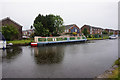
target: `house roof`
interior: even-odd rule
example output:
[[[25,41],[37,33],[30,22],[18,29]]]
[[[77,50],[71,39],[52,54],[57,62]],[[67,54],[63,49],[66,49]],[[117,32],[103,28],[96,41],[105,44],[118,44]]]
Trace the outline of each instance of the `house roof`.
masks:
[[[65,27],[65,29],[69,29],[75,25],[77,24],[71,24],[69,25],[64,25]]]
[[[87,26],[91,28],[98,29],[103,29],[103,28],[91,26],[89,25],[85,25],[83,26]]]
[[[13,20],[9,18],[11,17],[7,17],[5,18],[1,20],[0,19],[0,23],[2,21],[9,20],[18,25],[22,27],[24,26],[22,26]]]
[[[104,30],[114,31],[116,30],[110,29],[106,29]]]

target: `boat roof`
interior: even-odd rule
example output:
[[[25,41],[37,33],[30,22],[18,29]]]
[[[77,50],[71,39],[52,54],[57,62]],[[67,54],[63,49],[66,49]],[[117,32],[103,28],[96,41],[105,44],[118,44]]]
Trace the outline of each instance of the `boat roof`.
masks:
[[[5,40],[5,38],[0,31],[0,40]]]

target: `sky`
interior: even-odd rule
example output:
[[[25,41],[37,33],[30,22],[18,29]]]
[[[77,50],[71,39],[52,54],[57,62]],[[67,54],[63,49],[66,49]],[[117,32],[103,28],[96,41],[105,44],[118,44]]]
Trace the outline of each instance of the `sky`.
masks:
[[[34,24],[33,23],[35,19],[38,15],[39,14],[46,15],[50,14],[59,15],[63,18],[64,22],[64,25],[75,24],[79,27],[81,28],[84,24],[89,25],[97,27],[114,29],[118,29],[118,1],[120,0],[1,0],[0,3],[0,19],[7,18],[5,17],[10,17],[10,18],[18,23],[23,26],[23,30],[30,29],[30,26]]]
[[[120,0],[118,3],[118,28],[120,31]]]

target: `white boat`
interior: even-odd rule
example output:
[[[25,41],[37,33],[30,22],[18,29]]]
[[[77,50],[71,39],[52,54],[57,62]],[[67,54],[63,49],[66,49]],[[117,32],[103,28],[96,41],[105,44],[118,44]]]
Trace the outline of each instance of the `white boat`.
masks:
[[[0,31],[0,49],[5,49],[6,47],[6,41],[4,37]]]
[[[5,49],[6,47],[6,41],[2,41],[1,39],[0,44],[0,49]]]

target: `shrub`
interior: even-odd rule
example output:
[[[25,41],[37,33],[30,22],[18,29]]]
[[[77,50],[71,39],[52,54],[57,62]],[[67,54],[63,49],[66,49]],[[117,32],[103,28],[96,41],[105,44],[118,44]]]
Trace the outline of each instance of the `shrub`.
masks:
[[[91,38],[94,37],[90,34],[89,33],[88,38]]]
[[[99,34],[94,34],[95,39],[96,38],[99,38]]]
[[[7,40],[13,40],[18,39],[18,37],[19,33],[17,28],[12,25],[5,25],[7,26],[3,26],[2,29],[2,33],[6,39]]]

